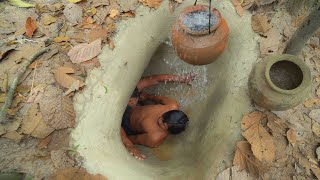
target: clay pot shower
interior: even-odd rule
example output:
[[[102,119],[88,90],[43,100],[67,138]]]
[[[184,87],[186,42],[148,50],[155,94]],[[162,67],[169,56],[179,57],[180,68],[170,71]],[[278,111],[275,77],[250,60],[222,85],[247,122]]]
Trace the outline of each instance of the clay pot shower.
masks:
[[[311,74],[310,70],[305,63],[296,56],[283,54],[281,55],[276,55],[268,57],[256,64],[251,73],[249,79],[249,86],[250,94],[254,101],[259,105],[268,109],[278,111],[290,109],[296,106],[304,101],[308,96],[311,90],[312,84]]]
[[[223,53],[228,41],[229,34],[229,30],[228,26],[226,22],[217,9],[211,8],[210,29],[209,28],[209,7],[205,5],[196,5],[185,8],[180,14],[172,28],[172,43],[177,54],[181,59],[190,64],[197,65],[205,65],[211,63],[216,60],[217,57]]]

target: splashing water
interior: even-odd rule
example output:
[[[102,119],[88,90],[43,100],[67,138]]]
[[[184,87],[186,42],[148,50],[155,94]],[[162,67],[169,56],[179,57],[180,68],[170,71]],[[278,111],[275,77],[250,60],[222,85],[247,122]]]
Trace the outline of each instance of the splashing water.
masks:
[[[188,64],[179,58],[176,54],[169,40],[163,43],[166,44],[163,46],[161,52],[164,53],[160,55],[161,59],[155,58],[151,59],[151,64],[155,62],[154,67],[158,67],[162,66],[163,68],[157,68],[159,72],[154,71],[145,73],[149,75],[154,74],[162,74],[166,73],[179,75],[194,74],[196,75],[195,79],[192,81],[191,86],[186,84],[178,83],[173,83],[161,84],[157,86],[150,89],[154,94],[170,97],[178,101],[181,107],[183,108],[195,102],[198,102],[206,98],[206,90],[208,81],[207,76],[207,66],[195,66]],[[163,72],[164,67],[166,72]],[[161,62],[158,61],[161,60]]]

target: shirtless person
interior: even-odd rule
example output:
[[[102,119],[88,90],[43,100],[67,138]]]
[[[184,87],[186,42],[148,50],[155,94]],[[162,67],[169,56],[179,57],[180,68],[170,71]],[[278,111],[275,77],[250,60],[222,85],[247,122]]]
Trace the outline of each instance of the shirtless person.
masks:
[[[143,160],[145,156],[141,154],[139,150],[133,146],[136,144],[142,145],[153,148],[159,146],[165,139],[169,133],[173,134],[177,134],[185,130],[187,123],[189,120],[185,113],[179,110],[179,104],[175,100],[162,96],[157,96],[144,93],[143,89],[157,84],[163,82],[178,82],[190,84],[195,76],[193,75],[182,76],[174,75],[156,75],[154,76],[146,77],[139,81],[137,87],[134,91],[122,118],[121,138],[123,143],[130,153],[139,160]],[[141,106],[137,105],[139,100],[143,101],[146,100],[150,100],[158,104]]]

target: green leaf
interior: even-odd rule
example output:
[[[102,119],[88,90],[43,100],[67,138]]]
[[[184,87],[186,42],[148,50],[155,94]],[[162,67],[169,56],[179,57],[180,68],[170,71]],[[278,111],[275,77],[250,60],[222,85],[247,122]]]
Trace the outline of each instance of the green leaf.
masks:
[[[108,90],[107,86],[105,84],[104,88],[105,90],[105,94],[107,94]]]
[[[31,7],[35,7],[35,5],[28,3],[25,2],[21,0],[8,0],[10,3],[11,4],[18,7],[28,8]]]

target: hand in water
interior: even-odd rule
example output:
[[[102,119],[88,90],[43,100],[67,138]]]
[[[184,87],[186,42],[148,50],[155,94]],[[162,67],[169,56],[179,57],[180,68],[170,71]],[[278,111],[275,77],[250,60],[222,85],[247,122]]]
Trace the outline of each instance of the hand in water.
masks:
[[[146,100],[148,97],[150,95],[142,91],[140,93],[139,99],[142,101]]]
[[[147,157],[145,155],[141,154],[141,153],[137,148],[133,147],[128,147],[130,148],[127,148],[131,155],[133,155],[136,159],[141,160],[143,160]]]
[[[188,74],[183,76],[183,82],[189,85],[191,85],[191,82],[196,78],[197,74],[190,73]]]

